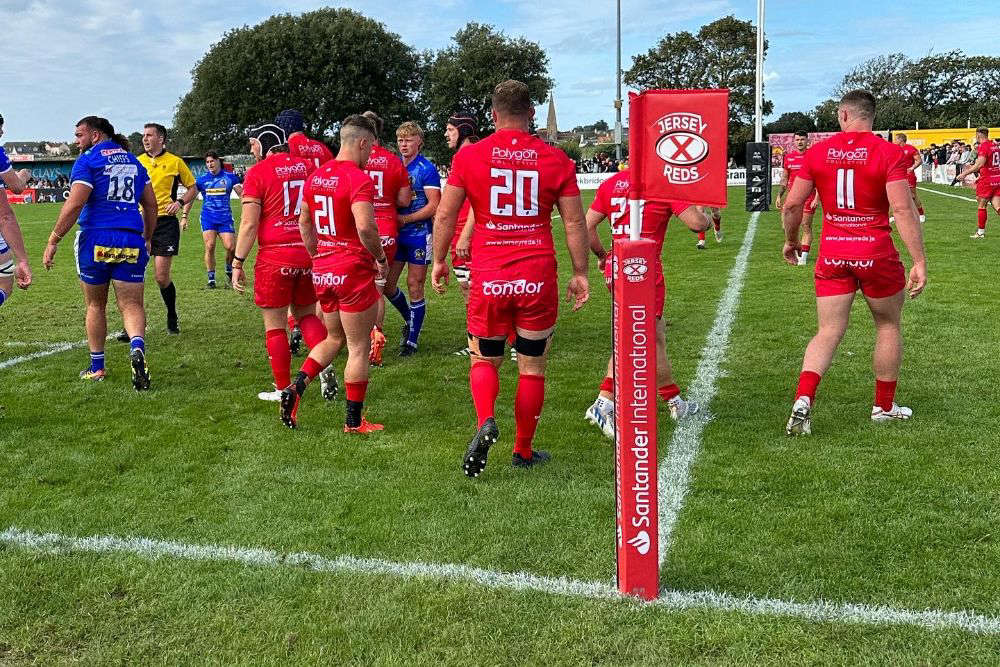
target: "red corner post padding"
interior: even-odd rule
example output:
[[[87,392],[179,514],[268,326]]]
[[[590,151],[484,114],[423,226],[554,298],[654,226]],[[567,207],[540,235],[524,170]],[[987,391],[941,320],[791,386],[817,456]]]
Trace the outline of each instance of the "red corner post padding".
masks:
[[[656,244],[650,240],[628,241],[614,241],[612,253],[614,363],[616,432],[617,579],[620,592],[650,600],[658,596],[659,571],[658,556],[656,374],[655,288]]]
[[[648,90],[639,94],[629,93],[629,159],[631,170],[632,199],[664,201],[678,201],[724,208],[727,199],[728,89],[712,90]]]

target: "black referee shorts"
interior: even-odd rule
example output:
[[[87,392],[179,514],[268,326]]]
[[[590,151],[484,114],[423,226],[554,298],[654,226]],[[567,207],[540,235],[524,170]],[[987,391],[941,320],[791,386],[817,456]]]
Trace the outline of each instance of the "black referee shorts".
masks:
[[[151,255],[156,256],[175,256],[179,253],[180,233],[180,228],[178,220],[175,216],[159,216],[151,240]]]

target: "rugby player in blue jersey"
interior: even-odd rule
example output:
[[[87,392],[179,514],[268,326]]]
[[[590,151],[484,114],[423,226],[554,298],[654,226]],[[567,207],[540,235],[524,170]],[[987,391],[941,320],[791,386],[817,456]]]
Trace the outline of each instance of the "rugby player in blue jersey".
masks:
[[[231,194],[234,190],[238,196],[242,196],[242,187],[239,176],[223,170],[222,162],[217,152],[210,151],[205,154],[206,172],[196,179],[195,186],[203,198],[201,217],[202,232],[205,249],[204,259],[207,272],[208,288],[216,288],[215,271],[215,247],[217,238],[221,239],[226,252],[225,270],[229,283],[232,284],[232,263],[235,250],[235,234],[233,214],[230,205]]]
[[[144,274],[149,258],[150,242],[157,220],[157,202],[146,170],[135,156],[127,150],[128,143],[104,117],[88,116],[77,122],[74,138],[82,153],[73,166],[69,196],[62,208],[43,255],[43,263],[48,270],[52,268],[58,244],[78,221],[80,228],[75,239],[77,269],[86,302],[86,327],[91,359],[90,367],[79,374],[82,379],[99,381],[105,378],[104,349],[107,332],[106,309],[109,283],[114,283],[117,304],[130,340],[130,358],[133,386],[138,391],[150,389],[150,376],[145,356],[144,335],[146,318],[143,304]]]
[[[32,282],[32,278],[22,234],[13,210],[7,199],[5,187],[16,193],[22,192],[30,175],[29,169],[14,170],[4,150],[0,147],[0,191],[0,307],[10,297],[15,281],[20,289],[27,289]],[[0,137],[3,133],[3,118],[0,114]]]
[[[413,195],[412,204],[398,210],[399,237],[397,253],[387,278],[385,297],[399,312],[404,320],[403,334],[400,346],[400,356],[409,356],[416,353],[419,335],[423,325],[425,313],[424,292],[428,265],[432,262],[431,241],[432,221],[441,197],[440,177],[436,167],[420,153],[423,143],[424,132],[416,122],[406,121],[397,128],[397,147],[409,174]],[[396,287],[404,266],[407,266],[407,283],[409,299]]]

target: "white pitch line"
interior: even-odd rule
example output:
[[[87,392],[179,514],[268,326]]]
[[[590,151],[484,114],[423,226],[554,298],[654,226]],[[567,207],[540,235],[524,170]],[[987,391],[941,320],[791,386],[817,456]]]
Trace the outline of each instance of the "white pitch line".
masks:
[[[949,193],[942,192],[934,189],[923,187],[917,187],[917,189],[924,192],[928,192],[936,194],[943,196],[950,197],[963,200],[972,202],[976,202],[977,199]]]
[[[50,533],[40,534],[11,527],[0,534],[0,543],[31,552],[58,555],[77,553],[124,554],[152,560],[168,558],[198,561],[235,563],[255,567],[300,569],[323,573],[378,575],[468,583],[500,590],[524,591],[633,604],[636,609],[645,611],[664,610],[673,611],[699,609],[776,617],[789,617],[815,622],[848,623],[881,626],[892,625],[913,626],[929,630],[960,630],[974,634],[1000,635],[1000,618],[967,611],[917,610],[826,601],[800,602],[754,597],[740,597],[713,591],[667,591],[652,603],[642,603],[622,595],[609,583],[496,571],[462,565],[392,561],[343,555],[332,558],[309,552],[282,553],[266,549],[218,545],[201,545],[151,539],[108,536],[74,537]]]
[[[731,330],[739,303],[760,213],[756,212],[750,217],[741,247],[730,273],[726,288],[720,300],[714,324],[707,337],[694,378],[688,390],[688,398],[697,402],[706,410],[705,417],[681,420],[675,429],[666,458],[661,457],[658,478],[659,534],[659,560],[661,564],[665,561],[675,525],[690,485],[691,469],[699,453],[702,433],[711,416],[708,408],[717,391],[717,383],[728,347]]]
[[[88,341],[84,340],[73,343],[63,343],[55,344],[43,350],[26,355],[17,357],[0,362],[0,371],[22,363],[36,359],[41,358],[86,345]]]
[[[37,345],[46,345],[46,349],[33,353],[5,360],[0,362],[0,371],[22,363],[49,356],[72,349],[87,346],[88,342],[85,338],[84,340],[75,342],[53,343],[37,343]],[[111,334],[105,339],[109,341],[115,338],[116,334]],[[22,343],[25,345],[35,345],[32,343]]]

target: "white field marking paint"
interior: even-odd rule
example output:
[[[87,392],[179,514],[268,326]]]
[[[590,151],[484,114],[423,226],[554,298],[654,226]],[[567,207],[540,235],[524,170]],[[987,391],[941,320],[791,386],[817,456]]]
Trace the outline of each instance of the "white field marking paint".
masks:
[[[690,484],[691,469],[699,453],[702,433],[711,416],[708,408],[717,391],[717,383],[728,347],[731,330],[739,304],[745,276],[759,218],[759,211],[750,217],[741,247],[730,273],[726,288],[720,300],[714,324],[707,337],[694,378],[688,389],[688,399],[698,402],[705,411],[704,416],[682,420],[676,425],[666,458],[661,457],[658,478],[659,532],[659,562],[663,564],[669,551],[672,534]]]
[[[32,346],[46,346],[44,350],[2,361],[0,361],[0,370],[2,370],[30,361],[73,349],[83,347],[89,342],[85,339],[81,341],[51,344],[49,343],[20,343],[17,345]],[[112,340],[117,336],[117,332],[108,336],[106,340]]]
[[[944,196],[972,202],[977,202],[977,199],[949,193],[942,192],[934,189],[923,187],[917,187],[917,189],[924,192],[928,192]]]
[[[40,351],[10,359],[0,362],[0,371],[19,364],[48,356],[75,348],[81,347],[87,344],[87,340],[71,343],[63,343],[51,345],[45,349]]]
[[[622,595],[609,583],[496,571],[462,565],[391,561],[342,555],[333,558],[307,552],[283,553],[265,549],[217,545],[200,545],[150,539],[107,536],[75,537],[56,534],[40,534],[11,527],[0,534],[0,543],[31,552],[58,555],[81,553],[129,555],[152,560],[167,558],[197,561],[226,562],[265,568],[291,568],[324,573],[383,575],[412,579],[419,578],[468,583],[500,590],[527,591],[632,604],[638,610],[705,610],[743,613],[758,616],[789,617],[815,622],[913,626],[929,630],[960,630],[974,634],[1000,635],[1000,618],[966,611],[914,610],[826,601],[800,602],[764,598],[740,597],[713,591],[665,591],[656,601],[645,603]]]

